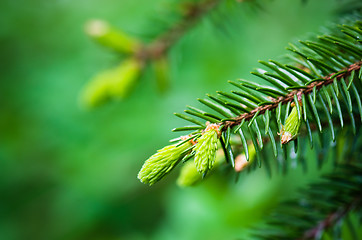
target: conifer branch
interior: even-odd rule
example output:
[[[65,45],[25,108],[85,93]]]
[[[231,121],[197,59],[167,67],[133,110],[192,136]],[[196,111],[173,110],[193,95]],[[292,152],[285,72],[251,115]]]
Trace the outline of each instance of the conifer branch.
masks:
[[[272,85],[271,86],[255,84],[249,81],[229,82],[241,90],[228,92],[217,91],[218,96],[207,95],[209,99],[197,99],[204,105],[217,113],[207,112],[187,105],[186,114],[174,113],[178,117],[197,125],[191,125],[173,129],[174,132],[185,131],[192,131],[185,140],[183,136],[175,140],[177,142],[175,151],[178,150],[177,146],[185,141],[191,141],[196,144],[192,151],[188,152],[185,158],[189,159],[198,156],[195,160],[195,164],[199,163],[196,159],[212,159],[207,156],[214,156],[210,149],[216,149],[215,142],[217,138],[224,153],[226,162],[235,168],[235,159],[234,154],[241,152],[232,147],[231,136],[239,135],[245,156],[248,161],[251,147],[255,148],[257,161],[260,168],[263,159],[261,152],[266,142],[270,142],[275,158],[282,152],[283,158],[287,160],[287,150],[281,146],[296,139],[300,132],[300,128],[303,118],[305,127],[311,147],[313,146],[313,139],[312,132],[318,129],[321,135],[324,127],[329,127],[331,140],[335,142],[336,136],[335,130],[336,120],[340,121],[342,129],[348,121],[354,134],[358,132],[360,125],[356,117],[358,113],[362,122],[362,105],[360,96],[362,76],[362,51],[359,40],[362,32],[360,22],[356,21],[351,25],[338,26],[337,30],[328,35],[318,37],[319,42],[299,41],[305,48],[300,48],[291,44],[290,50],[298,57],[291,57],[294,63],[287,65],[272,60],[259,62],[273,71],[269,72],[261,69],[253,73]],[[205,135],[208,135],[208,128],[211,124],[220,132],[214,141],[204,141]],[[296,140],[293,145],[296,152],[298,148]],[[280,148],[276,146],[276,140],[280,140]],[[262,125],[257,121],[264,117]],[[206,124],[195,118],[206,120]],[[277,130],[280,137],[273,134]],[[338,114],[332,115],[333,109]],[[265,159],[265,166],[270,169]],[[349,115],[349,120],[344,118]],[[262,126],[266,131],[261,131]],[[353,100],[358,104],[352,104]],[[344,103],[342,107],[340,101]]]
[[[224,0],[204,0],[202,1],[194,1],[178,4],[182,9],[182,15],[181,19],[168,29],[157,37],[150,43],[145,43],[113,27],[109,24],[101,20],[94,20],[89,22],[86,26],[86,32],[95,40],[99,43],[121,54],[127,58],[119,66],[100,73],[93,78],[82,90],[80,101],[83,106],[90,108],[100,105],[111,99],[123,100],[133,91],[134,87],[142,75],[146,66],[151,65],[154,72],[156,81],[160,91],[167,89],[169,85],[168,73],[169,69],[169,64],[167,58],[167,54],[170,48],[181,38],[207,14]],[[132,62],[133,67],[129,67],[129,62]],[[115,87],[118,91],[112,91]]]
[[[278,107],[279,104],[286,104],[294,101],[294,96],[297,95],[299,102],[302,94],[306,95],[312,93],[314,88],[318,90],[323,87],[332,84],[334,79],[341,80],[339,79],[345,78],[351,75],[351,72],[360,70],[362,64],[362,60],[358,62],[354,63],[347,67],[335,73],[332,73],[327,76],[322,77],[323,81],[315,81],[308,85],[302,88],[292,91],[285,96],[284,97],[280,97],[276,99],[271,99],[273,103],[260,106],[249,112],[236,117],[231,121],[225,121],[223,129],[231,128],[238,125],[245,119],[245,121],[251,120],[255,116],[256,112],[259,115],[263,114],[268,110],[272,110]]]
[[[206,0],[201,2],[189,3],[186,7],[185,12],[182,19],[166,31],[167,32],[162,33],[152,42],[150,44],[140,48],[138,52],[135,54],[138,59],[145,61],[153,59],[157,59],[165,55],[174,44],[181,38],[204,16],[218,5],[222,0]]]
[[[300,197],[282,202],[266,219],[267,225],[257,227],[252,230],[252,235],[258,239],[297,239],[301,240],[310,239],[315,239],[322,236],[323,233],[329,232],[339,225],[337,223],[342,222],[345,217],[351,212],[355,212],[359,215],[358,211],[361,205],[361,175],[362,167],[358,157],[358,152],[349,154],[350,162],[337,165],[336,169],[332,172],[322,176],[322,180],[311,184],[307,187],[300,191]]]
[[[339,221],[342,219],[349,213],[360,206],[361,202],[361,196],[357,196],[353,201],[348,204],[344,206],[342,206],[336,211],[327,216],[324,220],[320,221],[317,226],[308,230],[306,230],[302,238],[298,239],[300,240],[309,239],[314,239],[322,232],[328,229],[333,226]]]

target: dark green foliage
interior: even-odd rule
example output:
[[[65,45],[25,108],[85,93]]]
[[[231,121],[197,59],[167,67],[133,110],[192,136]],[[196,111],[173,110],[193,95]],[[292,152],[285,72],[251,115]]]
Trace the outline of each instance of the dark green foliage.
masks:
[[[355,160],[339,165],[336,170],[329,174],[322,177],[322,180],[317,183],[312,184],[300,191],[300,197],[294,200],[290,200],[282,203],[266,220],[266,226],[254,230],[253,232],[256,239],[320,239],[323,234],[331,234],[332,239],[341,239],[341,231],[336,231],[344,221],[349,225],[349,230],[352,236],[356,230],[349,222],[348,214],[352,212],[360,215],[360,208],[362,192],[362,163]]]

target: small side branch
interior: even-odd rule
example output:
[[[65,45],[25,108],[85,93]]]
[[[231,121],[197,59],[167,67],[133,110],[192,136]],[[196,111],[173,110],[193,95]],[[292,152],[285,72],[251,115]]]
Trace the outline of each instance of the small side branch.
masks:
[[[190,3],[187,7],[184,15],[180,22],[178,22],[167,31],[156,38],[153,42],[146,46],[140,49],[136,54],[137,58],[144,61],[152,59],[156,59],[161,57],[165,55],[172,46],[181,38],[205,15],[210,11],[216,7],[222,0],[207,0],[200,2]]]
[[[327,229],[332,226],[344,217],[352,210],[359,206],[361,202],[361,197],[356,197],[352,202],[345,206],[340,208],[336,211],[327,216],[325,219],[320,222],[319,222],[317,226],[304,232],[304,234],[302,238],[300,238],[300,240],[307,239],[313,239],[317,237],[321,232]]]

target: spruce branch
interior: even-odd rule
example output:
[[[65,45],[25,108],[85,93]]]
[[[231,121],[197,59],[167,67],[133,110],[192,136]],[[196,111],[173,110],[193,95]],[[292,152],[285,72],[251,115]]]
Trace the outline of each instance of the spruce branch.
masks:
[[[306,129],[311,148],[313,144],[313,133],[316,129],[320,136],[324,128],[329,129],[331,141],[336,141],[336,120],[340,121],[342,129],[349,120],[354,135],[359,130],[360,124],[356,117],[359,113],[362,122],[362,105],[361,101],[362,81],[362,51],[360,43],[362,24],[357,21],[352,23],[338,26],[328,34],[318,37],[317,42],[307,41],[300,41],[300,46],[291,44],[289,49],[297,56],[291,56],[292,62],[288,64],[283,64],[273,60],[259,62],[272,71],[270,72],[260,69],[252,73],[265,81],[269,85],[257,84],[250,81],[242,80],[238,82],[228,81],[238,89],[230,92],[217,91],[217,96],[207,95],[208,98],[197,100],[216,113],[187,106],[186,114],[176,113],[175,115],[196,125],[185,126],[173,129],[174,132],[183,131],[192,131],[193,140],[196,144],[195,149],[199,149],[198,142],[207,130],[206,125],[211,124],[220,129],[219,143],[224,152],[226,161],[234,168],[235,164],[235,154],[240,153],[240,149],[236,150],[231,143],[231,136],[239,135],[246,159],[249,160],[251,142],[256,153],[257,165],[261,166],[263,156],[262,151],[265,146],[265,139],[269,139],[275,158],[280,154],[286,159],[288,149],[281,147],[291,141],[299,138],[299,130],[303,119],[304,126],[300,129]],[[276,143],[279,134],[281,134],[280,148]],[[297,154],[298,145],[294,140],[294,148]],[[197,159],[209,158],[205,156],[200,156],[200,150]],[[200,119],[210,122],[205,125]],[[210,148],[204,145],[202,148],[206,149]],[[189,153],[190,158],[195,157]],[[267,166],[267,160],[263,159]],[[350,120],[345,119],[348,115]]]
[[[361,190],[362,184],[361,180],[362,166],[357,154],[353,155],[350,162],[338,165],[334,171],[328,174],[322,176],[320,180],[311,184],[306,188],[300,189],[298,198],[282,202],[265,220],[268,225],[256,227],[252,231],[252,235],[258,239],[296,239],[303,240],[320,238],[323,233],[333,229],[337,224],[345,219],[348,214],[359,211],[361,204]],[[288,227],[284,226],[287,222]]]
[[[86,85],[81,93],[80,99],[82,105],[88,108],[94,107],[102,104],[111,99],[124,100],[133,90],[133,88],[139,80],[147,65],[151,65],[153,69],[158,87],[160,91],[165,91],[169,85],[168,73],[169,63],[167,57],[168,51],[206,15],[225,0],[205,0],[201,1],[194,1],[178,4],[182,8],[182,17],[164,32],[159,34],[153,41],[147,43],[133,37],[117,29],[106,22],[101,20],[92,20],[86,26],[86,32],[95,40],[99,43],[111,49],[127,58],[120,64],[119,68],[124,68],[125,62],[134,61],[139,67],[126,75],[131,77],[124,77],[125,74],[121,71],[117,71],[113,69],[102,72],[97,75]],[[118,92],[111,91],[114,87],[119,88]]]
[[[222,0],[203,0],[205,1],[188,3],[185,7],[183,17],[166,31],[162,33],[152,42],[141,47],[135,56],[142,61],[146,61],[159,58],[166,55],[170,48],[180,39],[192,28],[209,12],[215,8]]]
[[[259,106],[247,113],[245,113],[232,119],[232,121],[225,121],[223,129],[231,128],[240,124],[243,120],[248,121],[252,119],[256,114],[260,115],[264,114],[268,109],[270,111],[277,108],[281,104],[283,105],[294,101],[294,95],[298,96],[299,101],[302,95],[307,95],[313,93],[314,89],[318,90],[324,87],[334,83],[334,79],[340,80],[346,78],[351,75],[352,71],[358,71],[361,69],[362,61],[357,62],[352,64],[347,67],[342,69],[337,72],[331,73],[327,76],[322,77],[323,80],[313,82],[306,86],[301,86],[301,88],[290,92],[286,96],[282,96],[275,99],[271,99],[272,103],[261,106]]]
[[[299,239],[301,240],[308,239],[314,239],[316,238],[321,234],[319,233],[324,232],[335,225],[338,222],[343,219],[346,215],[360,206],[361,202],[361,196],[357,196],[350,202],[344,206],[339,207],[336,211],[329,214],[326,218],[321,221],[314,227],[305,231],[303,237]]]

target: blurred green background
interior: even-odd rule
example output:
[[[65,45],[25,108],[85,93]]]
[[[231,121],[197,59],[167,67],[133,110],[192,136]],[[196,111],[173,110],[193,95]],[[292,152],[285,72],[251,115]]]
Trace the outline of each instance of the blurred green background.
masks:
[[[113,25],[134,36],[145,39],[146,33],[154,31],[158,17],[164,15],[166,20],[169,9],[179,1],[117,0],[35,0],[31,1],[1,0],[0,5],[0,228],[0,239],[228,239],[247,239],[247,228],[255,224],[283,197],[293,195],[296,187],[317,176],[313,164],[307,176],[299,169],[291,170],[285,179],[276,173],[270,181],[263,170],[241,175],[239,182],[235,184],[233,174],[225,176],[213,176],[197,187],[181,189],[175,185],[176,170],[155,186],[149,187],[139,182],[136,176],[144,161],[158,149],[168,144],[168,140],[179,136],[169,130],[186,123],[173,116],[172,112],[182,112],[186,104],[198,106],[196,98],[215,91],[231,89],[225,81],[238,78],[251,79],[249,72],[258,65],[257,60],[275,58],[285,53],[284,47],[291,41],[304,38],[334,18],[337,1],[323,0],[304,3],[299,0],[285,0],[265,1],[264,11],[252,11],[247,7],[238,10],[224,9],[214,13],[214,20],[204,19],[172,48],[170,53],[171,65],[171,87],[166,94],[159,94],[152,72],[145,74],[128,100],[121,102],[113,102],[91,111],[84,111],[78,104],[78,95],[81,89],[96,73],[120,63],[119,56],[98,45],[85,35],[83,29],[86,21],[94,18],[107,20]],[[216,17],[221,21],[225,20],[222,25],[215,24]]]

